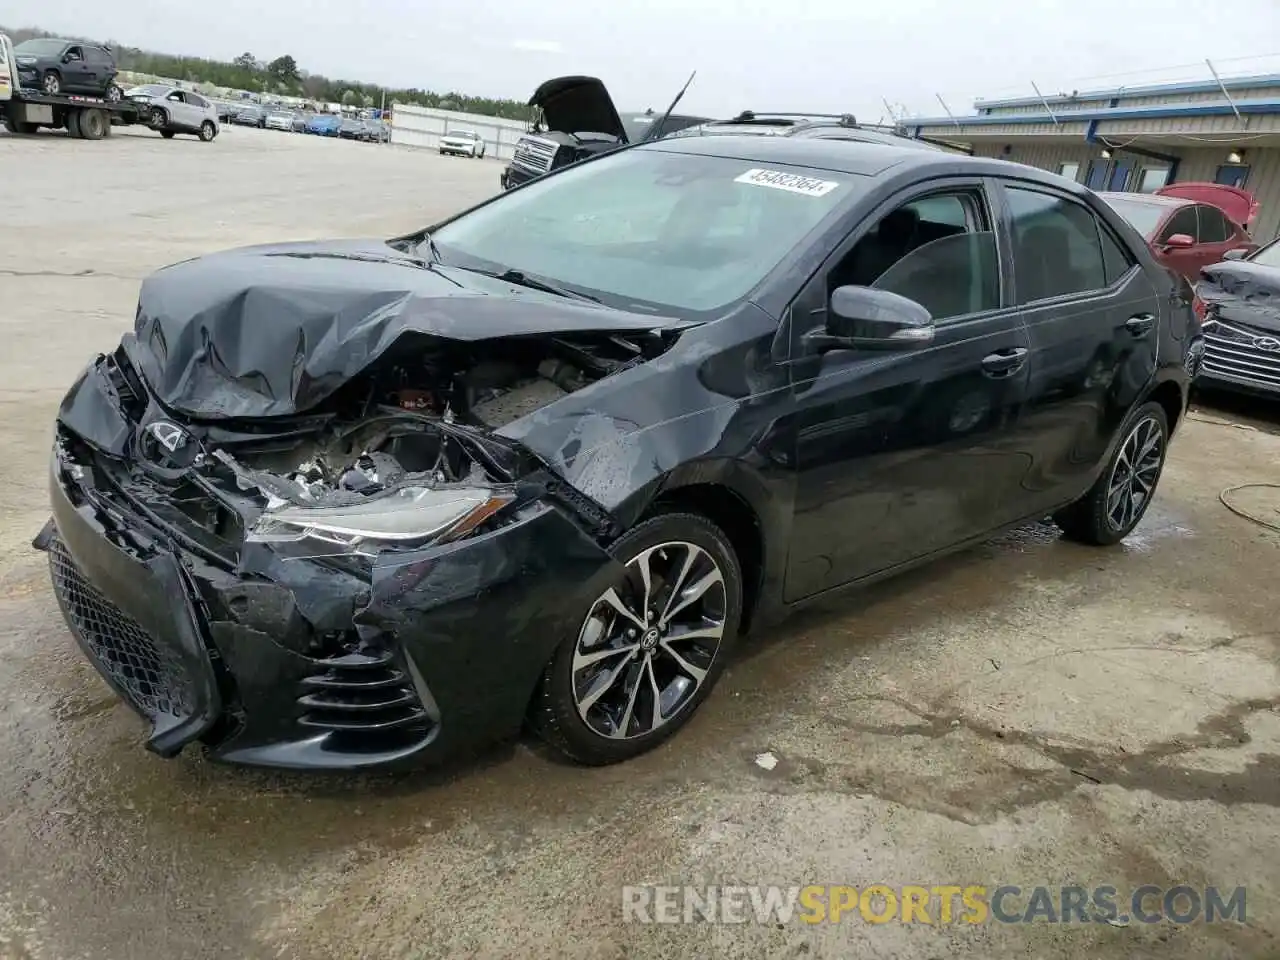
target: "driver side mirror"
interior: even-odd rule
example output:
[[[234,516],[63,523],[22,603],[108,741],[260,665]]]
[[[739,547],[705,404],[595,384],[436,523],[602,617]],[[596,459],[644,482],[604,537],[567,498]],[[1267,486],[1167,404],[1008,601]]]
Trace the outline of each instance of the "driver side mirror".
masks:
[[[917,302],[889,291],[853,285],[837,287],[832,293],[828,307],[825,330],[812,332],[804,338],[817,352],[846,349],[899,350],[922,347],[933,341],[935,326],[929,311]]]
[[[1163,245],[1167,249],[1184,249],[1189,248],[1195,245],[1195,241],[1193,237],[1186,234],[1178,233],[1170,236],[1165,240]]]

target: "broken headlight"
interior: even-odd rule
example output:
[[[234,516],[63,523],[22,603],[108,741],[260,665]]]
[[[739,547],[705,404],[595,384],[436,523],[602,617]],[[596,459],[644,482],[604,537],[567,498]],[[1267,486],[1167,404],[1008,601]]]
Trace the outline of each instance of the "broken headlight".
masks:
[[[341,505],[303,506],[292,504],[268,508],[247,535],[246,541],[269,543],[311,543],[327,551],[371,555],[388,546],[413,546],[456,539],[469,533],[512,501],[513,493],[480,486],[451,486],[447,487],[403,486],[380,495]]]

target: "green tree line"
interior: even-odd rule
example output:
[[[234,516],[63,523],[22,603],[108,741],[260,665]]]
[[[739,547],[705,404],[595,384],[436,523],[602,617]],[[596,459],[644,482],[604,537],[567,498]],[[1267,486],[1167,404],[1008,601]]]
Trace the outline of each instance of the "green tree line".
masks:
[[[455,91],[442,93],[418,88],[393,88],[370,83],[330,78],[301,69],[291,55],[285,54],[269,60],[260,59],[248,51],[230,61],[225,61],[146,51],[107,39],[106,44],[112,48],[119,70],[147,74],[169,79],[258,93],[297,96],[320,102],[335,102],[380,107],[384,97],[387,105],[398,102],[518,120],[529,120],[530,109],[524,101],[471,96]],[[15,44],[31,38],[55,36],[37,28],[8,29],[0,26],[0,31],[9,35]],[[91,38],[74,37],[92,42]]]

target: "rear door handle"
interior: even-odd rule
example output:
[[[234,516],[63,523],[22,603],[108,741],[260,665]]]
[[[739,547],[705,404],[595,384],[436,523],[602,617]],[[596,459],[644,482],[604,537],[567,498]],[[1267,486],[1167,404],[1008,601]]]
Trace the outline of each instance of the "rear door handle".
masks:
[[[1017,347],[1015,348],[1006,348],[988,355],[982,360],[982,368],[985,375],[995,378],[1001,378],[1009,376],[1018,371],[1024,365],[1028,352],[1027,348]]]
[[[1125,328],[1136,337],[1144,336],[1153,328],[1155,317],[1150,313],[1134,315],[1125,322]]]

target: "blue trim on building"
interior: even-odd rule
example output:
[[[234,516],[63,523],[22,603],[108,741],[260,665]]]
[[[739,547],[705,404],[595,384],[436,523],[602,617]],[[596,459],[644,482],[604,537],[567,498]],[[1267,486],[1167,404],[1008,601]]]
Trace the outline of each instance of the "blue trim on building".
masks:
[[[1221,89],[1214,79],[1095,90],[1081,92],[1074,97],[1058,95],[1046,98],[1048,104],[1067,104],[1142,96],[1193,93],[1216,92]],[[1275,86],[1280,88],[1280,74],[1273,73],[1222,79],[1227,90]],[[973,106],[976,111],[982,112],[992,108],[1023,106],[1042,106],[1044,102],[1038,97],[1032,97],[975,101]]]
[[[1085,140],[1089,142],[1094,142],[1096,139],[1096,133],[1099,122],[1097,119],[1090,121],[1085,133]]]
[[[913,124],[919,126],[957,125],[983,126],[1012,124],[1049,124],[1062,123],[1119,119],[1147,119],[1231,115],[1237,110],[1242,114],[1261,114],[1280,113],[1280,96],[1265,99],[1237,100],[1233,104],[1224,100],[1177,104],[1147,105],[1132,107],[1101,108],[1068,111],[1010,114],[1005,115],[991,114],[955,117],[910,118]]]

